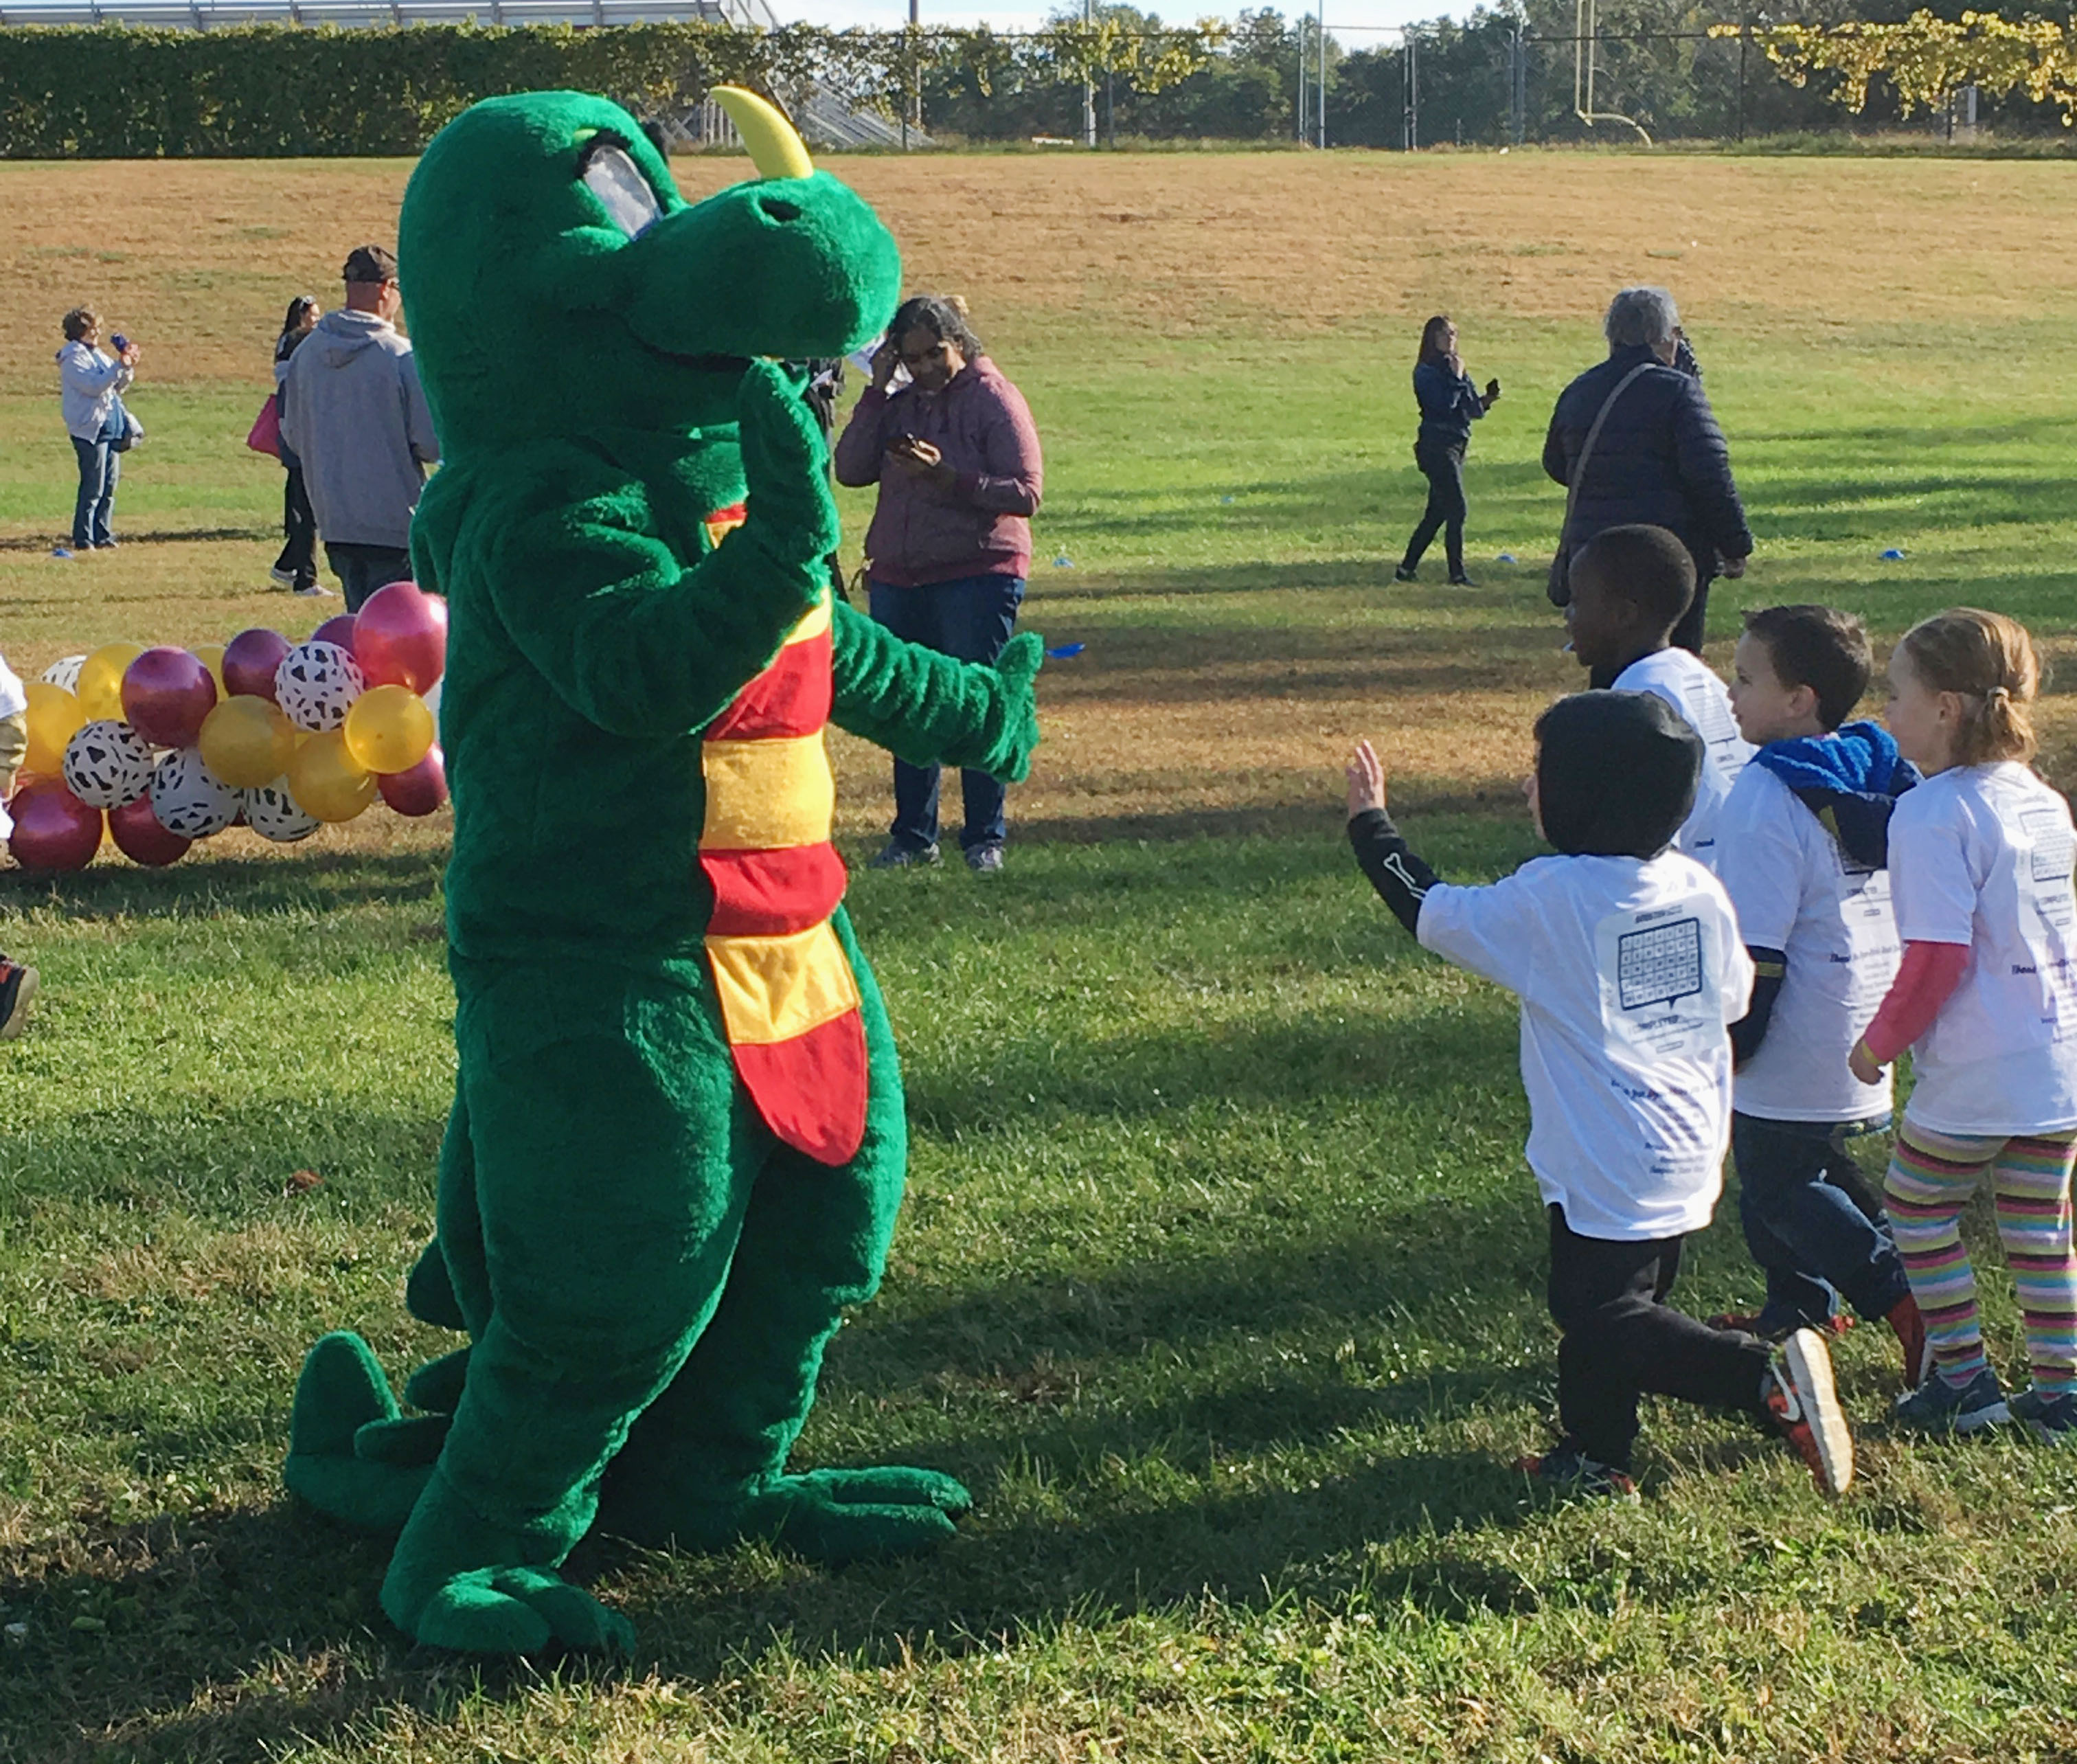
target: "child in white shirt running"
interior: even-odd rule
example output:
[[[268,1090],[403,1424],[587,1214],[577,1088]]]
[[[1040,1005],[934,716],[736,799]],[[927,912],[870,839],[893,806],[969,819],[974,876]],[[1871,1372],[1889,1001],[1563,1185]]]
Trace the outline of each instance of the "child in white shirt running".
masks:
[[[1752,1009],[1730,1031],[1737,1071],[1732,1130],[1742,1222],[1750,1254],[1767,1275],[1767,1301],[1757,1316],[1712,1319],[1772,1336],[1794,1327],[1829,1325],[1841,1300],[1865,1319],[1888,1321],[1902,1349],[1904,1387],[1915,1390],[1931,1367],[1924,1325],[1886,1218],[1848,1142],[1889,1125],[1889,1087],[1863,1088],[1847,1069],[1846,1057],[1898,968],[1899,951],[1887,870],[1888,828],[1897,800],[1920,780],[1887,731],[1870,722],[1846,722],[1873,673],[1869,640],[1858,619],[1833,609],[1805,604],[1749,612],[1734,656],[1730,698],[1741,732],[1758,750],[1733,786],[1717,823],[1717,874],[1733,903],[1756,974]]]
[[[1392,911],[1426,948],[1516,992],[1521,1000],[1521,1067],[1532,1121],[1525,1154],[1549,1213],[1549,1307],[1559,1327],[1559,1444],[1523,1466],[1544,1481],[1600,1495],[1635,1498],[1630,1467],[1641,1395],[1653,1392],[1749,1415],[1773,1427],[1798,1450],[1826,1492],[1843,1490],[1852,1476],[1852,1442],[1838,1407],[1823,1337],[1800,1329],[1777,1349],[1750,1333],[1716,1331],[1667,1304],[1686,1235],[1708,1225],[1721,1186],[1732,1084],[1727,1023],[1745,1014],[1753,976],[1728,899],[1708,871],[1667,847],[1691,807],[1702,758],[1700,739],[1655,695],[1593,691],[1559,701],[1538,719],[1536,769],[1526,788],[1539,830],[1559,849],[1489,887],[1446,886],[1409,848],[1386,813],[1384,770],[1366,742],[1347,767],[1350,837],[1363,869]]]
[[[1869,1085],[1909,1045],[1916,1076],[1885,1183],[1892,1225],[1934,1351],[1935,1371],[1896,1408],[1900,1421],[1928,1431],[1967,1433],[2017,1417],[2050,1444],[2077,1445],[2077,1259],[2072,1250],[2071,1169],[2077,1155],[2077,901],[2071,876],[2077,842],[2067,803],[2027,764],[2037,749],[2028,708],[2038,691],[2039,662],[2026,630],[1998,614],[1957,608],[1921,622],[1902,638],[1890,662],[1888,722],[1900,750],[1926,779],[1898,802],[1889,826],[1892,895],[1904,955],[1897,978],[1850,1057],[1854,1075]],[[2029,1351],[2032,1385],[2008,1402],[1986,1356],[1959,1215],[1987,1171],[1993,1188],[1998,1228],[2018,1293]]]
[[[1682,716],[1703,740],[1706,752],[1692,809],[1673,841],[1676,850],[1713,867],[1717,844],[1717,822],[1731,787],[1753,752],[1738,730],[1724,684],[1696,655],[1671,645],[1671,634],[1695,595],[1694,562],[1684,542],[1667,528],[1633,523],[1605,529],[1575,554],[1570,564],[1571,594],[1565,616],[1574,653],[1596,685],[1658,695]]]

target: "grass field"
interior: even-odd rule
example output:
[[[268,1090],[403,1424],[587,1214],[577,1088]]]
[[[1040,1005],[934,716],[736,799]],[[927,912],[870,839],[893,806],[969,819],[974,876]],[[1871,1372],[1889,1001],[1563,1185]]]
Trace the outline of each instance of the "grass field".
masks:
[[[1355,876],[1339,838],[1338,759],[1356,733],[1378,736],[1414,837],[1447,874],[1492,876],[1536,849],[1513,793],[1534,709],[1576,682],[1540,585],[1562,499],[1534,463],[1555,391],[1598,355],[1598,310],[1625,280],[1669,282],[1702,352],[1761,543],[1754,572],[1717,601],[1720,639],[1742,605],[1821,597],[1860,611],[1883,638],[1957,600],[2012,611],[2066,659],[2077,643],[2077,273],[2066,167],[2023,162],[1287,155],[860,161],[843,168],[895,225],[917,285],[955,290],[1038,414],[1050,466],[1029,623],[1088,650],[1041,678],[1048,730],[1004,877],[857,876],[851,904],[903,1039],[915,1137],[912,1192],[883,1295],[834,1344],[804,1460],[926,1462],[965,1477],[980,1505],[935,1558],[830,1574],[768,1551],[660,1558],[588,1542],[574,1566],[640,1627],[631,1662],[489,1668],[410,1652],[377,1609],[382,1554],[289,1504],[277,1483],[296,1363],[322,1329],[359,1327],[397,1368],[447,1343],[405,1318],[399,1283],[423,1237],[452,1068],[439,924],[443,833],[376,813],[286,853],[231,834],[164,874],[106,861],[60,884],[0,872],[0,944],[44,971],[38,1018],[0,1066],[0,1761],[940,1759],[2025,1760],[2077,1758],[2077,1465],[2008,1441],[1946,1450],[1888,1436],[1889,1354],[1867,1329],[1840,1350],[1863,1481],[1829,1510],[1787,1455],[1727,1422],[1653,1410],[1637,1510],[1551,1507],[1508,1467],[1545,1435],[1554,1366],[1509,1001],[1413,951]],[[202,643],[262,621],[300,632],[313,609],[266,592],[279,475],[240,447],[285,301],[393,223],[402,164],[0,165],[0,637],[18,672],[114,637]],[[1452,311],[1474,371],[1509,387],[1471,451],[1473,591],[1392,585],[1389,569],[1418,507],[1406,373],[1421,318]],[[59,313],[83,298],[148,347],[117,553],[56,562],[73,476],[52,385]],[[1682,1276],[1691,1308],[1756,1294],[1729,1202]],[[886,811],[881,759],[844,744],[841,838],[862,857]],[[2065,686],[2045,705],[2050,778],[2077,784],[2077,724]],[[2009,1285],[1988,1275],[1994,1357],[2015,1360]],[[701,190],[736,168],[681,161]]]

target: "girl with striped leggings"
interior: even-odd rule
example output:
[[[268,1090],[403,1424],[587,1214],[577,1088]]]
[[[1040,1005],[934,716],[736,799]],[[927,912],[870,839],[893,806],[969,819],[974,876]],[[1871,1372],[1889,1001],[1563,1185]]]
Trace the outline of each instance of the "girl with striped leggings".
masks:
[[[1888,719],[1901,753],[1921,768],[1926,781],[1898,801],[1888,834],[1892,896],[1904,958],[1896,979],[1850,1059],[1856,1076],[1872,1085],[1883,1066],[1911,1046],[1916,1084],[1900,1127],[1885,1189],[1894,1235],[1934,1354],[1933,1372],[1896,1408],[1899,1420],[1925,1430],[1965,1433],[2019,1418],[2050,1444],[2077,1444],[2077,1260],[2072,1252],[2071,1166],[2077,1155],[2077,897],[2072,893],[2073,832],[2069,805],[2027,764],[2037,749],[2028,709],[2039,688],[2039,661],[2025,629],[2003,615],[1961,608],[1934,615],[1907,632],[1892,659]],[[1994,1189],[1997,1225],[2023,1313],[2032,1383],[2008,1402],[1986,1355],[1959,1216],[1986,1174]]]

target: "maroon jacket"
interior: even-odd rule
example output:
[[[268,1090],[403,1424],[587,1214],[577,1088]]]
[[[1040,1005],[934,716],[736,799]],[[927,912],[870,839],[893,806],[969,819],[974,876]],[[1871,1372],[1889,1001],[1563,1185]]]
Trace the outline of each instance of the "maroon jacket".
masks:
[[[878,500],[864,545],[871,577],[896,586],[919,586],[980,575],[1029,576],[1031,552],[1030,520],[1041,503],[1043,467],[1038,435],[1022,396],[986,356],[973,357],[939,393],[925,396],[909,385],[889,394],[868,388],[833,449],[835,476],[847,487],[879,484]],[[887,443],[905,435],[934,444],[959,476],[949,489],[884,466]]]

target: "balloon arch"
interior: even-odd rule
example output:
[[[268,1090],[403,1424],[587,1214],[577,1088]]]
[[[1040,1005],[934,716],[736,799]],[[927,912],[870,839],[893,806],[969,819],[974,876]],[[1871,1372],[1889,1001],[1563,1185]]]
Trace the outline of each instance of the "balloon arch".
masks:
[[[403,816],[430,815],[447,798],[435,718],[447,643],[446,602],[402,580],[378,589],[357,612],[331,618],[301,644],[265,628],[244,630],[223,646],[184,649],[116,643],[60,661],[27,688],[28,737],[21,782],[7,805],[14,823],[9,850],[25,870],[60,872],[84,867],[108,838],[134,862],[157,867],[177,861],[195,842],[241,824],[273,842],[289,843],[361,813],[377,797]]]

